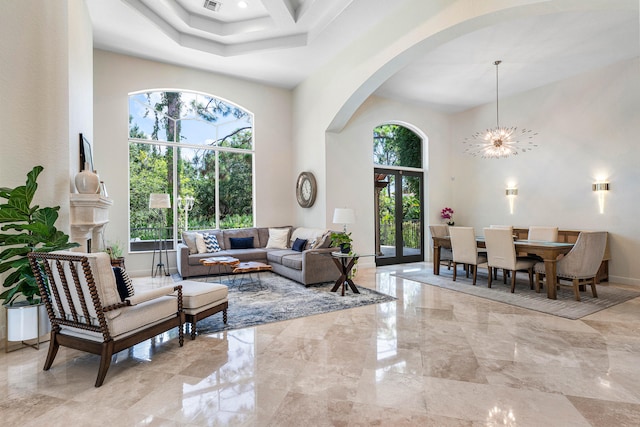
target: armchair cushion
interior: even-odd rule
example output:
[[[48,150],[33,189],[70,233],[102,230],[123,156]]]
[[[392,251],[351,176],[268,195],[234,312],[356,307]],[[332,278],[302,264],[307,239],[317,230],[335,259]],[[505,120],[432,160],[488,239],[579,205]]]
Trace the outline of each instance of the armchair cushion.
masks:
[[[164,296],[171,295],[175,292],[175,288],[172,284],[171,286],[165,286],[138,293],[126,299],[127,302],[132,306],[133,306]]]
[[[121,301],[125,301],[129,297],[134,296],[135,292],[132,282],[126,271],[120,267],[113,267],[113,271],[115,276],[117,288]]]

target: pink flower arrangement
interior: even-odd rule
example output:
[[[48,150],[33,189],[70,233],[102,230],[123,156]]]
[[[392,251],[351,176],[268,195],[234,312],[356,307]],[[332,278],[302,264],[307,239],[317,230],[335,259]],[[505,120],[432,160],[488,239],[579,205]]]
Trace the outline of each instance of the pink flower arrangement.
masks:
[[[441,218],[445,219],[447,224],[453,227],[454,223],[453,217],[454,211],[452,208],[446,207],[441,210]]]
[[[444,219],[451,220],[453,216],[454,212],[454,210],[448,207],[446,207],[442,209],[441,213],[441,217]]]

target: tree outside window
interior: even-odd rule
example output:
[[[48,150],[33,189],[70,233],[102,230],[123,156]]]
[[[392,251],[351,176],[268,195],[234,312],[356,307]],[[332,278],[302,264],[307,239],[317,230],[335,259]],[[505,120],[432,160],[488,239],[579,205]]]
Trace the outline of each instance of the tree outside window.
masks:
[[[181,209],[166,211],[166,228],[163,232],[171,247],[174,240],[182,230],[247,227],[253,225],[253,115],[229,102],[200,93],[155,91],[135,93],[129,96],[129,117],[130,239],[132,251],[152,250],[158,220],[157,213],[148,209],[149,193],[168,193],[174,207],[178,197],[192,196],[196,201],[188,215]]]

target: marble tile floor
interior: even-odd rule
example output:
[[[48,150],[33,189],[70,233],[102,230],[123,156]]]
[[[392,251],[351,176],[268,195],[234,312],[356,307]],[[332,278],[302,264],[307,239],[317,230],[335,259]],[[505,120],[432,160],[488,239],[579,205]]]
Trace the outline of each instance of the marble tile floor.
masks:
[[[0,356],[0,425],[12,426],[478,426],[639,426],[640,418],[640,297],[579,320],[568,320],[390,276],[392,271],[426,268],[425,262],[360,270],[356,282],[396,296],[398,301],[199,337],[179,348],[175,332],[165,334],[115,355],[103,387],[93,388],[99,358],[62,347],[50,371],[42,371],[47,344],[38,351],[27,348]],[[138,286],[157,286],[169,278],[134,278]]]

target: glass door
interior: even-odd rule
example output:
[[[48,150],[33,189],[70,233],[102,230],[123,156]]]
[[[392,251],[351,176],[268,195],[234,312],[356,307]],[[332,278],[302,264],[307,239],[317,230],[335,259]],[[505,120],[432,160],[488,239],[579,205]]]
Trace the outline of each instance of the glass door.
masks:
[[[374,171],[376,225],[376,265],[387,265],[423,261],[424,257],[423,240],[424,231],[423,218],[423,172],[375,168]]]

